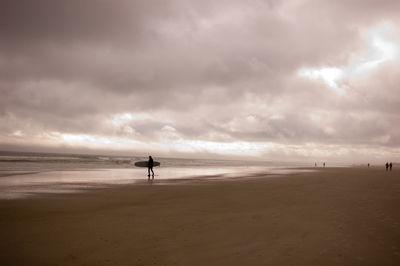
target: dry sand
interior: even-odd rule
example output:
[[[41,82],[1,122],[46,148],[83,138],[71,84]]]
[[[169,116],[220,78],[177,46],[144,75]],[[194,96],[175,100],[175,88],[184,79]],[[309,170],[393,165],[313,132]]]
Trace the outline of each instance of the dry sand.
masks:
[[[383,168],[327,168],[318,173],[307,173],[243,181],[215,181],[198,184],[170,185],[143,185],[101,190],[71,195],[44,196],[32,199],[0,201],[0,265],[201,265],[400,265],[400,171],[385,172]]]

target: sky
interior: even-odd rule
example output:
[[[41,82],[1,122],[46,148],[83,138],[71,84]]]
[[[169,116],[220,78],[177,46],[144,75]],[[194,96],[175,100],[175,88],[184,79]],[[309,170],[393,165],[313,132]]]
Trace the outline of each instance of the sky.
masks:
[[[0,150],[100,153],[201,158],[232,158],[277,161],[325,161],[355,163],[400,161],[400,1],[376,0],[269,0],[228,0],[224,1],[170,0],[125,1],[121,0],[0,0]]]

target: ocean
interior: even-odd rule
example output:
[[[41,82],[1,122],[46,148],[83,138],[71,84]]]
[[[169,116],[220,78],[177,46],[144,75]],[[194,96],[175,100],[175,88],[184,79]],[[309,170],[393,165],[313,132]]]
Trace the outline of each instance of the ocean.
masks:
[[[135,156],[118,156],[96,155],[68,154],[38,153],[0,151],[0,199],[12,199],[30,197],[50,193],[76,193],[91,189],[102,188],[118,185],[139,184],[145,184],[149,182],[147,175],[147,168],[134,167],[134,162],[147,160],[147,157]],[[223,180],[239,178],[256,178],[264,174],[276,175],[303,170],[289,168],[311,166],[310,164],[273,162],[228,160],[187,159],[175,158],[158,158],[153,159],[161,163],[160,167],[154,167],[155,177],[150,181],[152,185],[177,184],[195,181],[199,182],[217,180]]]

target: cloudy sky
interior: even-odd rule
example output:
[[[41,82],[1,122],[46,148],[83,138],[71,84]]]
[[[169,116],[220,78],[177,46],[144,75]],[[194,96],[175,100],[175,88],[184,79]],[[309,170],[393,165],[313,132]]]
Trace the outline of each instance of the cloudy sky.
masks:
[[[364,0],[301,0],[281,1],[243,0],[239,1],[191,0],[167,1],[163,0],[129,1],[115,0],[0,0],[0,150],[105,152],[127,154],[151,154],[155,156],[226,157],[271,160],[328,160],[340,162],[377,162],[400,159],[400,1]]]

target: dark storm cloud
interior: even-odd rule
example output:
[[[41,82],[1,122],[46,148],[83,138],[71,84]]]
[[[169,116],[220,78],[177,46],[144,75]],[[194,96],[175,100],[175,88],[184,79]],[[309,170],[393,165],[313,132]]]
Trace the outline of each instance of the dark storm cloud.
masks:
[[[10,1],[3,4],[2,39],[4,43],[2,47],[18,53],[4,55],[7,65],[5,76],[12,76],[16,71],[19,79],[25,75],[32,78],[50,78],[65,80],[84,80],[96,83],[96,87],[103,87],[126,93],[130,91],[152,90],[175,89],[194,85],[221,84],[226,86],[252,78],[258,80],[261,76],[267,80],[298,67],[298,61],[313,54],[313,58],[317,58],[319,53],[325,58],[328,50],[337,58],[338,45],[327,38],[333,31],[310,20],[298,28],[295,21],[287,21],[275,14],[271,4],[255,1],[242,11],[240,2],[220,2],[216,4],[206,1],[202,4],[175,1],[166,6],[158,3],[121,1],[113,4],[109,1],[29,1],[25,3]],[[352,38],[353,31],[344,31],[335,35],[336,42]],[[314,38],[306,38],[310,33],[320,35],[319,50],[310,45]],[[229,7],[224,15],[225,4]],[[253,8],[262,8],[259,12]]]
[[[361,33],[384,22],[393,24],[398,38],[398,13],[400,6],[398,1],[205,1],[60,1],[56,0],[22,1],[8,1],[0,0],[0,105],[1,133],[5,137],[20,131],[27,136],[48,132],[113,136],[121,136],[142,141],[156,140],[165,136],[190,140],[233,141],[264,141],[291,144],[312,142],[330,144],[355,144],[400,145],[399,121],[398,59],[362,76],[343,81],[348,88],[342,96],[322,82],[299,77],[298,72],[302,68],[346,67],[356,54],[362,54],[370,45]],[[116,126],[111,123],[120,114],[131,114],[146,113],[150,118],[129,118]]]
[[[40,44],[41,41],[48,42],[71,44],[88,42],[94,44],[97,42],[109,44],[114,47],[119,42],[124,43],[129,42],[128,46],[133,43],[137,43],[147,34],[145,24],[150,17],[156,19],[166,13],[168,6],[163,6],[161,1],[113,1],[103,0],[87,1],[73,0],[69,1],[55,0],[21,1],[1,0],[1,17],[2,23],[0,27],[3,36],[16,41],[30,41],[34,44]],[[33,44],[21,42],[18,46],[12,43],[14,48],[24,47],[28,47]]]

